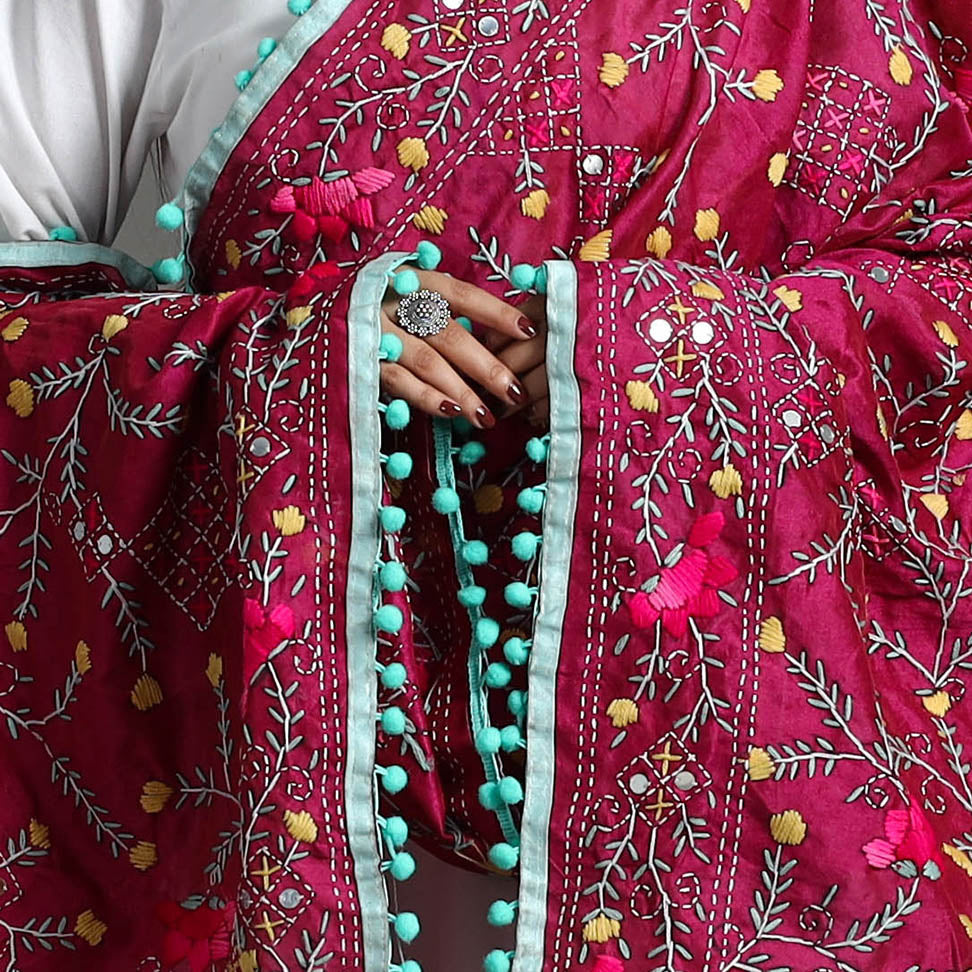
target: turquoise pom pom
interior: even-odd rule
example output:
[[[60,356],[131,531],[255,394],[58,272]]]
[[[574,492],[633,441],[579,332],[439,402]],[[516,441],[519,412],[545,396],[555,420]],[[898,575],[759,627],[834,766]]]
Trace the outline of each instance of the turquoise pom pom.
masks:
[[[536,554],[537,547],[540,543],[541,537],[529,531],[524,531],[514,536],[511,541],[512,551],[515,557],[524,562],[531,560]]]
[[[394,399],[386,405],[385,414],[385,422],[389,429],[396,430],[400,430],[405,428],[408,424],[410,420],[410,410],[407,402],[403,399]]]
[[[524,665],[528,661],[529,655],[529,649],[526,643],[522,638],[516,637],[511,637],[503,644],[503,652],[504,656],[511,665]]]
[[[464,607],[471,608],[480,606],[485,600],[486,592],[483,587],[476,585],[470,585],[470,586],[460,589],[457,595],[458,600]]]
[[[406,520],[406,514],[403,508],[395,506],[386,506],[381,509],[379,516],[382,528],[387,532],[393,533],[401,530],[405,524]]]
[[[395,605],[391,604],[384,604],[375,613],[374,617],[375,621],[375,625],[378,630],[397,634],[401,629],[404,619],[401,609]]]
[[[276,49],[277,41],[271,37],[267,37],[260,40],[257,50],[258,57],[261,61],[266,59]]]
[[[417,244],[417,262],[422,269],[433,270],[438,266],[442,258],[442,254],[440,248],[435,244],[430,241],[423,240]]]
[[[399,972],[423,972],[422,967],[416,960],[405,960],[400,967]]]
[[[403,351],[403,345],[401,340],[398,335],[391,333],[387,333],[382,335],[379,346],[379,353],[384,355],[384,360],[391,362],[397,362]]]
[[[386,665],[381,674],[380,679],[382,686],[388,689],[395,690],[399,689],[405,684],[407,677],[407,671],[404,665],[398,662],[394,662]]]
[[[495,811],[500,809],[503,805],[497,784],[490,782],[486,782],[478,787],[478,795],[480,804],[486,809]]]
[[[519,853],[518,849],[507,843],[502,842],[490,847],[488,854],[488,858],[494,866],[501,870],[510,870],[516,866],[519,858]]]
[[[478,441],[472,440],[463,444],[459,451],[458,460],[460,464],[468,466],[477,462],[485,456],[486,450],[484,445]]]
[[[514,690],[509,693],[507,704],[507,708],[513,716],[519,717],[525,714],[527,706],[527,692],[519,690]]]
[[[382,589],[390,591],[399,591],[404,588],[407,580],[407,575],[403,566],[399,562],[389,561],[382,566],[379,572],[379,582]]]
[[[288,9],[293,16],[300,16],[306,13],[310,8],[312,6],[313,0],[288,0]]]
[[[405,881],[414,875],[416,868],[416,863],[414,857],[407,852],[400,852],[392,859],[389,870],[393,877],[399,881]]]
[[[537,269],[534,285],[535,290],[540,294],[546,294],[547,290],[547,270],[545,265],[540,265]]]
[[[508,805],[514,805],[522,802],[524,798],[523,788],[519,781],[514,777],[503,777],[498,784],[498,790],[500,798]]]
[[[450,514],[459,510],[460,504],[458,493],[450,487],[440,487],[434,491],[432,499],[433,508],[438,512],[442,514]]]
[[[497,900],[490,905],[487,916],[487,920],[490,925],[496,927],[502,927],[511,925],[515,919],[515,908],[513,903],[502,900]]]
[[[416,914],[412,912],[402,912],[394,918],[394,926],[395,932],[400,939],[405,942],[412,942],[420,934],[420,925],[419,920]]]
[[[498,639],[500,632],[500,627],[497,621],[491,618],[481,618],[476,622],[475,629],[475,639],[477,646],[483,649],[491,647]]]
[[[511,680],[512,674],[509,667],[504,662],[493,662],[487,668],[484,679],[486,684],[489,688],[497,689],[506,687]]]
[[[544,502],[544,494],[541,490],[531,487],[527,487],[519,492],[517,499],[517,504],[523,511],[533,514],[539,514],[543,508]]]
[[[511,271],[510,278],[512,285],[519,290],[524,291],[531,290],[534,286],[537,272],[535,267],[529,264],[521,263],[513,266]]]
[[[478,753],[482,755],[492,755],[499,752],[501,744],[501,731],[493,727],[485,727],[478,732],[475,738],[475,747]]]
[[[484,542],[477,540],[472,540],[467,542],[463,545],[462,552],[462,556],[467,563],[477,566],[485,564],[488,559],[488,547]]]
[[[542,438],[532,437],[526,444],[526,453],[531,460],[536,463],[541,463],[546,461],[548,454],[548,443]]]
[[[501,747],[504,752],[512,753],[521,747],[523,742],[523,736],[518,726],[515,724],[503,727],[500,731]]]
[[[396,293],[402,296],[415,292],[420,289],[420,282],[416,273],[413,270],[407,269],[394,274],[392,281],[392,286]]]
[[[463,316],[455,317],[456,322],[461,326],[468,332],[472,332],[472,324],[471,320],[467,317]]]
[[[386,768],[381,778],[383,788],[390,794],[396,794],[400,792],[407,786],[408,780],[408,772],[402,767],[397,765]]]
[[[529,587],[524,582],[513,582],[505,586],[504,592],[504,596],[506,603],[515,608],[526,609],[531,605],[536,590]]]
[[[404,713],[398,706],[390,706],[381,713],[381,724],[384,731],[390,735],[400,735],[404,734],[406,727],[406,718]]]
[[[237,73],[234,80],[237,88],[242,91],[248,86],[254,76],[254,72],[248,69],[244,69]]]
[[[484,972],[510,972],[511,964],[508,954],[503,949],[495,949],[486,954],[483,964]]]
[[[463,416],[460,416],[452,420],[452,429],[455,434],[464,438],[468,437],[473,432],[474,428],[470,421]]]
[[[401,816],[393,816],[386,819],[383,829],[385,838],[395,847],[400,847],[405,844],[408,839],[409,833],[408,827],[406,822]]]
[[[160,260],[153,264],[151,269],[155,277],[158,282],[167,285],[174,284],[182,280],[184,274],[182,258],[166,258]]]
[[[157,210],[155,218],[156,224],[165,231],[174,231],[182,228],[184,221],[184,212],[177,204],[169,202],[163,205]]]
[[[59,226],[50,230],[49,237],[51,241],[72,242],[78,241],[78,234],[76,230],[69,226]]]
[[[389,455],[386,464],[386,470],[391,477],[398,480],[407,479],[411,474],[413,467],[413,462],[412,458],[408,453],[400,452],[396,452]]]

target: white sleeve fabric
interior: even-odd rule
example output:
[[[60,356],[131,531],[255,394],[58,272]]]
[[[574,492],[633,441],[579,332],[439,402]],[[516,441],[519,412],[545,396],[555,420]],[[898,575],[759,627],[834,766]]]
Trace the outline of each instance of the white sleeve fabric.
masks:
[[[84,240],[110,244],[123,220],[154,142],[161,138],[167,191],[173,195],[237,94],[234,75],[256,63],[258,42],[264,37],[280,37],[294,21],[281,0],[0,0],[0,117],[5,128],[0,143],[0,242],[48,239],[51,228],[68,225]]]

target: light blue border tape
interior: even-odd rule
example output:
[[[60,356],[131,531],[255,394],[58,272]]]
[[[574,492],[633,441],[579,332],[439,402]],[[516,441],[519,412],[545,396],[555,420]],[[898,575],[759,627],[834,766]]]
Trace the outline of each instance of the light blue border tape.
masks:
[[[578,491],[581,434],[580,393],[573,367],[577,316],[577,277],[574,265],[566,261],[547,261],[547,325],[546,365],[550,396],[550,432],[542,538],[541,584],[528,671],[528,701],[525,798],[521,829],[519,901],[513,972],[542,972],[547,921],[549,852],[548,837],[555,780],[556,682],[566,606]]]
[[[467,611],[472,629],[467,662],[471,728],[474,743],[479,730],[489,725],[486,696],[481,665],[482,650],[475,643],[475,625],[484,615],[481,607],[468,607]],[[436,472],[440,487],[456,488],[452,451],[452,423],[446,419],[433,419],[436,462]],[[461,554],[463,534],[461,510],[448,515],[456,574],[462,588],[472,585],[474,581],[473,572]],[[509,806],[505,804],[495,810],[505,840],[513,846],[519,846],[520,838]],[[498,755],[480,754],[486,782],[495,783],[500,779]]]
[[[188,258],[189,243],[197,228],[201,214],[208,203],[213,189],[226,163],[252,123],[279,87],[298,64],[311,46],[332,26],[350,4],[351,0],[317,0],[308,12],[298,17],[270,55],[255,72],[251,81],[235,100],[221,125],[213,133],[207,145],[190,169],[177,201],[185,211],[185,227],[183,231],[183,252],[186,257],[186,285],[189,291],[193,291],[192,268]]]
[[[119,271],[123,277],[127,286],[134,290],[155,292],[158,284],[150,270],[124,252],[94,243],[54,241],[26,241],[0,244],[0,266],[35,268],[70,267],[93,263],[109,266]]]
[[[387,898],[380,867],[375,810],[374,776],[377,706],[376,643],[374,627],[374,570],[380,547],[378,512],[381,503],[380,414],[377,408],[381,301],[386,291],[388,270],[403,258],[400,253],[390,253],[368,263],[358,275],[352,289],[347,319],[349,416],[352,475],[351,536],[346,597],[346,629],[348,692],[348,763],[345,779],[346,820],[361,910],[364,972],[387,972],[391,957]]]

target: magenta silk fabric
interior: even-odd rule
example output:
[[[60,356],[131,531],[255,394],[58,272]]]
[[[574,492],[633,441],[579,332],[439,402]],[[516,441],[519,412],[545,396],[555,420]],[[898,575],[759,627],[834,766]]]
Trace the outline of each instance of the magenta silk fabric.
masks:
[[[972,662],[970,314],[972,310],[972,36],[964,3],[893,0],[452,3],[440,0],[315,3],[260,68],[176,201],[186,210],[190,294],[139,293],[111,261],[78,250],[77,266],[2,251],[2,555],[0,956],[11,970],[416,970],[407,957],[419,923],[436,935],[434,902],[416,917],[398,912],[395,881],[409,879],[411,840],[464,867],[519,871],[520,899],[490,913],[494,925],[516,920],[516,949],[490,953],[486,972],[730,972],[956,972],[972,967],[972,796],[966,682]],[[522,288],[547,293],[550,431],[513,418],[486,432],[380,408],[378,309],[388,275],[426,240],[442,249],[441,269],[516,301]],[[412,457],[411,476],[392,480],[381,467],[396,450]],[[402,564],[407,585],[382,568]]]

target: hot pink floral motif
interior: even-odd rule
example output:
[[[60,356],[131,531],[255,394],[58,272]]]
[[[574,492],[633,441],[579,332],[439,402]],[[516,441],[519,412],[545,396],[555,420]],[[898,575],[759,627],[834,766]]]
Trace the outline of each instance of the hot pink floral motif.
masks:
[[[230,941],[235,905],[231,902],[221,908],[214,908],[204,904],[194,909],[186,908],[173,901],[166,901],[156,905],[156,916],[168,927],[163,941],[161,957],[164,969],[170,969],[183,960],[188,960],[190,972],[206,972],[214,962],[227,958],[231,953]]]
[[[709,554],[705,548],[718,538],[724,524],[724,517],[721,511],[700,516],[693,526],[687,539],[686,547],[677,563],[661,569],[655,586],[650,592],[640,591],[628,600],[628,604],[634,623],[641,628],[651,627],[660,617],[667,633],[677,637],[684,635],[690,618],[702,618],[715,616],[719,609],[718,590],[738,576],[737,568],[725,557]]]
[[[913,796],[909,796],[907,809],[893,809],[886,812],[884,823],[885,838],[875,838],[863,846],[862,850],[871,866],[881,869],[888,867],[897,860],[911,860],[920,867],[932,860],[941,867],[942,861],[935,835],[920,805]]]
[[[289,606],[281,604],[267,610],[255,599],[246,598],[244,602],[244,623],[245,629],[243,667],[243,708],[245,713],[249,683],[259,666],[265,662],[269,654],[281,641],[293,637],[296,627],[294,616]]]

